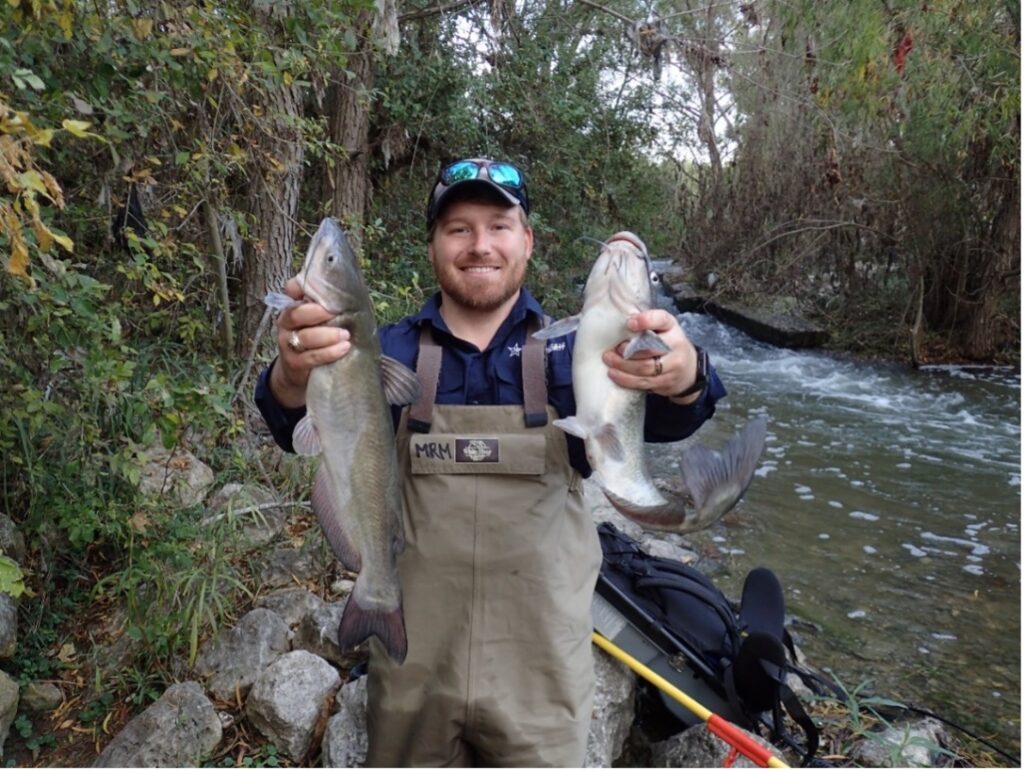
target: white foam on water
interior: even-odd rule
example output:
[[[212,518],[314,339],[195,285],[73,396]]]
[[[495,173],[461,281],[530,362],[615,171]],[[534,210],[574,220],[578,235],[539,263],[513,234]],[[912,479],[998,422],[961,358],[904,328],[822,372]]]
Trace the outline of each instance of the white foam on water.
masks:
[[[843,508],[843,504],[841,502],[833,500],[831,500],[827,502],[829,506],[835,508]]]
[[[872,555],[877,554],[878,550],[874,547],[870,545],[863,545],[863,551],[867,554]]]
[[[797,443],[799,446],[808,447],[817,447],[818,443],[806,440],[798,440]]]
[[[937,640],[950,641],[954,641],[958,639],[956,635],[948,633],[932,632],[931,637]]]
[[[916,557],[923,557],[927,556],[925,551],[923,551],[914,545],[909,543],[905,543],[901,546],[909,552],[911,556]]]
[[[908,462],[900,462],[902,463],[897,463],[895,467],[899,469],[908,469],[912,468],[912,464]]]
[[[924,647],[918,647],[917,651],[923,655],[928,655],[932,652],[930,650]]]
[[[778,470],[776,465],[771,462],[766,462],[755,471],[755,475],[762,478],[767,477],[769,473],[773,472]]]
[[[848,515],[852,518],[859,519],[871,522],[878,521],[880,516],[873,514],[869,513],[860,511],[851,511]]]
[[[1009,480],[1009,486],[1014,487],[1021,487],[1021,476],[1018,474],[1011,474]]]
[[[991,550],[988,546],[975,541],[946,536],[941,536],[927,531],[920,534],[925,540],[957,544],[971,549],[972,554],[979,557],[989,554]]]
[[[962,566],[963,571],[976,576],[980,576],[984,574],[984,568],[979,565],[971,564]]]
[[[716,543],[724,543],[728,540],[724,537],[719,535],[716,535],[711,538],[712,541]]]
[[[794,491],[799,494],[805,494],[811,492],[811,488],[805,485],[801,484],[794,484]]]
[[[854,487],[863,487],[865,484],[865,482],[860,480],[851,480],[850,484]]]
[[[849,612],[847,615],[848,618],[853,619],[858,619],[867,617],[867,611],[859,609]]]
[[[806,501],[814,500],[815,496],[812,494],[808,494],[806,495],[800,495],[799,498]]]
[[[827,540],[831,539],[831,535],[827,533],[819,533],[817,537],[821,540]]]

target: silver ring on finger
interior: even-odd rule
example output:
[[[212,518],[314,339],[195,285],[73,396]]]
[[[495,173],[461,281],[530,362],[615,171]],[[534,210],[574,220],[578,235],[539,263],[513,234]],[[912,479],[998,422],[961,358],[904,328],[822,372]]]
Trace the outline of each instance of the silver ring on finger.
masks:
[[[660,376],[663,372],[663,368],[661,358],[660,356],[654,358],[655,376]]]
[[[290,350],[298,354],[303,352],[305,350],[301,343],[297,330],[292,330],[287,340],[287,344]]]

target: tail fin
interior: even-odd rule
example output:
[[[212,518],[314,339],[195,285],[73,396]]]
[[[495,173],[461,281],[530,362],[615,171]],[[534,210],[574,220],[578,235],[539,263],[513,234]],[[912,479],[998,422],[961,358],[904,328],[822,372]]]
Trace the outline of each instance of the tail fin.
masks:
[[[351,650],[371,636],[377,637],[391,658],[400,664],[406,659],[408,646],[401,604],[391,609],[366,609],[359,604],[359,579],[348,599],[339,626],[339,644],[343,650]]]
[[[721,453],[710,450],[702,446],[696,446],[687,451],[682,460],[681,469],[685,485],[692,499],[696,513],[693,530],[711,524],[736,505],[749,486],[764,446],[767,428],[767,418],[761,417],[749,422],[731,438]]]

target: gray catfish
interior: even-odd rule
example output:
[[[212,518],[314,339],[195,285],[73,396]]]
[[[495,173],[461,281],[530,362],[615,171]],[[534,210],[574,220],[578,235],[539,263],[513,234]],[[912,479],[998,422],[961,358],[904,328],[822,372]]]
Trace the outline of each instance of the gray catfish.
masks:
[[[356,256],[342,228],[332,218],[324,218],[311,242],[301,271],[297,278],[306,297],[337,315],[328,323],[350,331],[351,349],[341,360],[312,369],[306,390],[307,414],[294,429],[293,442],[297,454],[321,457],[312,495],[312,506],[333,552],[347,569],[360,572],[339,624],[339,643],[346,650],[375,635],[395,661],[403,661],[408,651],[396,561],[404,546],[402,503],[390,403],[403,404],[415,401],[419,388],[414,372],[381,353],[373,308]],[[265,302],[279,308],[293,303],[289,298],[271,293]]]
[[[609,377],[601,354],[629,338],[624,357],[631,358],[642,349],[668,353],[669,347],[651,330],[640,334],[630,332],[625,325],[629,316],[655,306],[654,274],[645,244],[632,233],[620,232],[606,241],[587,279],[582,313],[554,323],[535,334],[542,340],[576,332],[572,370],[577,415],[556,421],[555,425],[584,440],[588,459],[604,494],[619,512],[645,526],[685,533],[709,526],[735,505],[748,487],[765,443],[766,421],[762,418],[751,421],[729,440],[722,454],[698,445],[683,454],[681,469],[685,491],[680,494],[663,493],[654,484],[646,468],[642,441],[647,394],[618,386]]]

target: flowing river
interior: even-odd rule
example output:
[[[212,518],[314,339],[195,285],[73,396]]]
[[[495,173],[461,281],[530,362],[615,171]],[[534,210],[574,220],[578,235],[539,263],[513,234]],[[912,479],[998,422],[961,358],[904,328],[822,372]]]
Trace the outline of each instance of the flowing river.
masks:
[[[751,416],[768,415],[769,429],[766,451],[735,522],[695,534],[694,541],[721,552],[727,571],[716,579],[730,596],[738,597],[746,571],[763,564],[777,572],[786,590],[787,609],[801,621],[793,629],[811,664],[831,670],[849,690],[870,680],[873,693],[926,708],[973,729],[1007,751],[1019,755],[1021,703],[1020,488],[1020,376],[1012,371],[942,368],[917,372],[906,367],[841,360],[819,352],[773,348],[701,314],[679,316],[690,338],[707,349],[730,394],[697,437],[714,449]],[[647,447],[655,474],[673,475],[674,453],[656,445]]]

